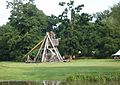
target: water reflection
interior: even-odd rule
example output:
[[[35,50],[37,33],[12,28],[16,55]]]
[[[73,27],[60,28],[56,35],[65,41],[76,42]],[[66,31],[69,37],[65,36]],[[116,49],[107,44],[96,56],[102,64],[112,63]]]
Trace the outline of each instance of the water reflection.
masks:
[[[41,84],[36,84],[36,82],[32,81],[2,81],[1,80],[0,85],[43,85]]]
[[[35,81],[0,81],[0,85],[120,85],[120,81],[106,82],[107,83],[103,82],[82,82],[80,81],[68,82],[54,81],[45,81],[41,82]]]
[[[43,85],[61,85],[61,81],[43,81]]]

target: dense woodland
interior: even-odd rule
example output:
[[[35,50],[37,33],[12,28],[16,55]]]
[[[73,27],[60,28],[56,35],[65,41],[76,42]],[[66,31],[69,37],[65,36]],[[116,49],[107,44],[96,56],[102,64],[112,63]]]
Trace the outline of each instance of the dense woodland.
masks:
[[[102,12],[98,12],[94,14],[91,15],[87,13],[81,13],[81,10],[84,9],[84,5],[82,4],[75,7],[73,6],[75,1],[71,1],[67,3],[63,2],[58,3],[60,6],[64,6],[63,12],[58,16],[53,15],[49,16],[45,15],[43,11],[38,9],[35,4],[33,0],[27,0],[27,2],[24,2],[24,0],[13,0],[16,2],[6,2],[8,3],[7,8],[12,10],[10,12],[11,14],[9,18],[9,22],[6,23],[6,25],[0,26],[0,60],[3,61],[21,61],[24,55],[41,40],[42,40],[44,36],[47,31],[53,31],[55,32],[57,37],[60,38],[60,44],[58,48],[59,48],[61,55],[75,55],[80,57],[84,57],[105,58],[111,58],[111,55],[117,51],[118,49],[119,51],[120,43],[120,3],[117,4],[113,6],[110,10],[106,10]],[[68,13],[71,13],[71,18],[68,18]]]

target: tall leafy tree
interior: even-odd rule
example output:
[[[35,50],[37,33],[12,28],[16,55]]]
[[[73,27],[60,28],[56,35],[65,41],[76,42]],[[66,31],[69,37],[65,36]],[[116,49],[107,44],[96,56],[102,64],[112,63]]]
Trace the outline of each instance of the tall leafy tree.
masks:
[[[115,47],[114,46],[114,51],[112,52],[114,52],[120,49],[119,47],[120,45],[120,1],[119,3],[114,5],[111,9],[110,18],[109,16],[108,24],[110,29],[111,27],[112,31],[111,36],[113,39]]]
[[[99,35],[99,41],[97,45],[96,46],[97,50],[97,54],[95,54],[99,57],[106,58],[106,57],[110,57],[111,55],[112,54],[116,51],[114,50],[117,50],[119,46],[118,45],[119,41],[117,36],[116,38],[115,35],[119,35],[120,34],[116,32],[116,28],[114,28],[113,23],[110,22],[113,22],[113,19],[110,11],[108,10],[103,11],[105,12],[100,12],[96,13],[96,16],[95,27],[97,30],[96,29],[97,35],[98,37]]]
[[[85,42],[85,37],[82,41],[82,37],[83,37],[87,36],[84,34],[87,34],[87,31],[84,30],[86,30],[90,27],[87,26],[91,25],[89,23],[90,20],[92,20],[92,16],[86,13],[84,13],[80,14],[80,9],[81,11],[83,6],[84,8],[84,5],[79,5],[75,7],[74,6],[74,2],[73,0],[69,0],[71,1],[67,3],[63,2],[60,2],[59,5],[64,6],[65,6],[66,3],[67,5],[67,6],[63,12],[59,17],[59,19],[61,23],[61,26],[60,24],[59,29],[62,29],[60,33],[61,39],[62,37],[61,44],[63,46],[60,46],[60,49],[62,49],[62,52],[63,54],[74,55],[78,54],[78,51],[81,50],[82,50],[83,54],[85,55],[89,52],[85,53],[85,49],[90,47],[85,47],[81,44],[84,42]],[[69,12],[67,11],[70,11],[70,14],[71,16],[69,20],[68,15]],[[88,43],[85,44],[88,45]],[[86,33],[83,33],[84,32]]]
[[[26,53],[37,43],[41,40],[42,36],[45,34],[44,31],[47,27],[47,17],[41,10],[37,9],[36,5],[34,5],[33,1],[29,1],[26,3],[25,3],[21,0],[14,0],[14,2],[8,2],[8,7],[11,7],[12,8],[10,17],[9,18],[8,26],[4,26],[2,29],[6,30],[4,31],[7,35],[8,37],[7,39],[6,35],[5,37],[3,32],[2,38],[4,38],[1,40],[5,40],[4,39],[8,41],[11,41],[6,45],[10,45],[12,47],[8,47],[8,50],[6,50],[10,52],[6,52],[7,55],[5,56],[10,57],[14,57],[9,60],[21,60],[22,58],[25,54]],[[9,28],[8,30],[6,29]],[[3,49],[2,50],[3,52]]]
[[[12,60],[16,60],[17,58],[16,57],[18,56],[10,56],[14,54],[13,53],[12,49],[14,48],[15,43],[20,41],[19,35],[18,31],[13,28],[13,27],[8,24],[4,25],[0,28],[0,60],[8,60],[6,61]],[[18,53],[16,49],[16,52],[13,52],[16,53]]]

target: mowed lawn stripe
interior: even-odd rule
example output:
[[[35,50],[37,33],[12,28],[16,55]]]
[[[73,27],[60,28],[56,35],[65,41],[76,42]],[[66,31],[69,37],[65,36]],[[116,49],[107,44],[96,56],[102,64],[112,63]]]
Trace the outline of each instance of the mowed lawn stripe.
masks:
[[[28,64],[30,63],[25,64],[27,63],[13,62],[0,62],[0,80],[65,80],[67,76],[72,75],[70,74],[81,73],[93,73],[100,72],[98,73],[109,72],[116,72],[120,73],[120,61],[116,61],[111,59],[99,59],[101,60],[93,59],[83,59],[81,60],[76,60],[69,62],[63,63],[65,62],[61,63],[62,62],[58,63],[32,63]]]

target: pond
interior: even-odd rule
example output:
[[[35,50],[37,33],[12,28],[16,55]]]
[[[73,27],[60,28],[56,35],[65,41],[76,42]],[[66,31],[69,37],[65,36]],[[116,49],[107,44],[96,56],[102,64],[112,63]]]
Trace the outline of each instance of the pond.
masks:
[[[120,83],[120,81],[106,82],[84,82],[76,81],[70,82],[56,81],[41,81],[43,82],[39,81],[0,81],[0,85],[119,85]]]

